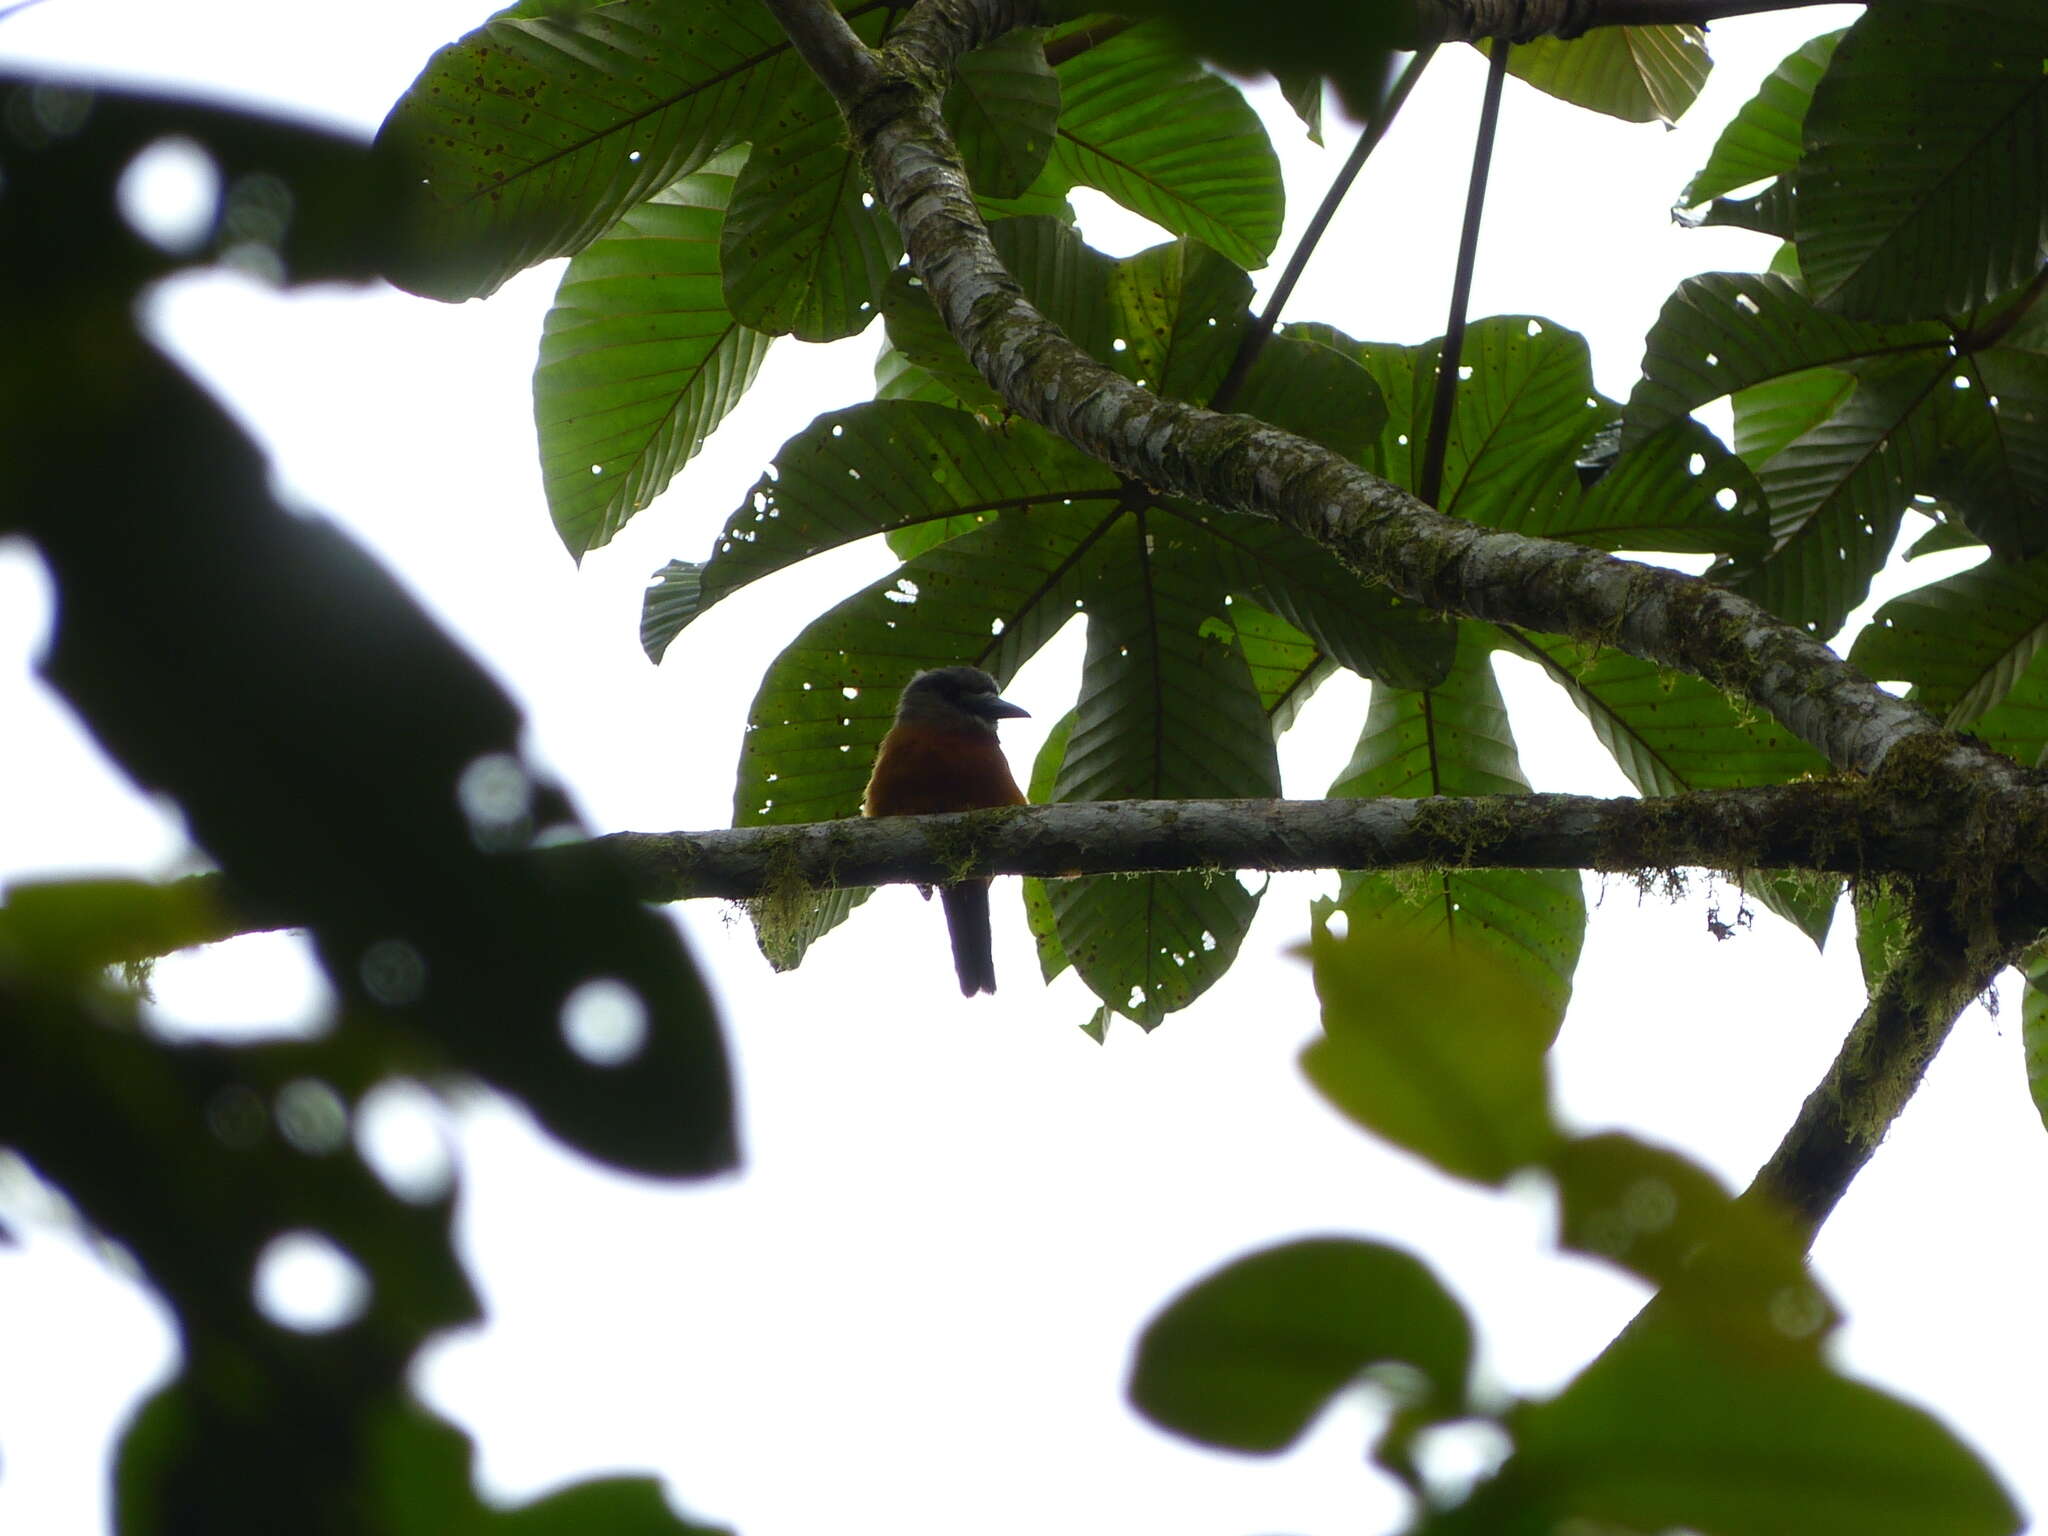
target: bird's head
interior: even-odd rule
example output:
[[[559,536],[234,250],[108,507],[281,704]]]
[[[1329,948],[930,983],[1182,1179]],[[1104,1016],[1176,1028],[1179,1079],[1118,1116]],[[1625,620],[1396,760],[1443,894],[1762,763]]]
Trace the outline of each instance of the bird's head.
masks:
[[[920,671],[908,682],[900,698],[895,718],[900,722],[956,727],[971,723],[993,732],[999,718],[1028,717],[1028,711],[1001,698],[996,680],[984,670],[962,665]]]

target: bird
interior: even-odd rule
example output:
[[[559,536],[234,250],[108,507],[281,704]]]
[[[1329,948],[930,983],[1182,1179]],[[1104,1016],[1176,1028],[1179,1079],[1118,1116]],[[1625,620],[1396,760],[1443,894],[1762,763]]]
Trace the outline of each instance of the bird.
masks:
[[[1026,710],[1000,697],[998,684],[990,674],[972,666],[960,665],[918,671],[903,688],[891,727],[881,743],[863,799],[863,814],[872,817],[944,813],[1026,804],[997,740],[997,721],[1006,718],[1029,718]],[[940,887],[962,996],[995,991],[988,878],[955,881]]]

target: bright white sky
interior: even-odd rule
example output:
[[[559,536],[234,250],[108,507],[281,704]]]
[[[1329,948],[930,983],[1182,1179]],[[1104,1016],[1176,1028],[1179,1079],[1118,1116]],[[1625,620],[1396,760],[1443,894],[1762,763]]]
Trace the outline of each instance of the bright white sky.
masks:
[[[1232,976],[1150,1038],[1122,1024],[1100,1048],[1077,1032],[1090,1002],[1072,978],[1040,986],[1012,881],[997,889],[999,997],[963,1003],[953,985],[939,914],[906,890],[884,891],[797,976],[772,976],[731,914],[703,906],[680,913],[719,990],[739,1065],[748,1162],[736,1178],[678,1189],[614,1178],[562,1152],[497,1101],[446,1118],[463,1168],[462,1236],[490,1311],[486,1327],[430,1348],[418,1375],[426,1399],[476,1433],[487,1489],[513,1501],[598,1470],[659,1472],[680,1508],[760,1536],[1175,1532],[1181,1536],[1393,1530],[1401,1499],[1360,1464],[1370,1408],[1347,1401],[1289,1456],[1268,1462],[1207,1454],[1146,1427],[1119,1395],[1130,1339],[1169,1294],[1234,1253],[1315,1230],[1379,1235],[1420,1251],[1475,1312],[1487,1379],[1522,1394],[1552,1391],[1594,1354],[1641,1300],[1631,1282],[1551,1253],[1542,1191],[1476,1193],[1374,1144],[1322,1107],[1292,1065],[1316,1018],[1307,972],[1283,952],[1306,931],[1307,877],[1278,882]],[[535,464],[527,381],[558,264],[522,276],[491,301],[449,309],[384,289],[282,296],[228,276],[180,282],[151,307],[156,329],[268,445],[287,502],[332,516],[372,547],[520,697],[537,752],[565,777],[600,830],[724,826],[743,715],[765,663],[809,616],[887,567],[879,548],[850,550],[726,600],[652,669],[634,639],[641,585],[670,556],[699,557],[779,443],[817,412],[868,396],[874,335],[822,350],[780,343],[748,402],[666,497],[578,571],[548,527]],[[2048,1506],[2048,1322],[2039,1305],[2048,1142],[2024,1091],[2016,995],[2000,1020],[1973,1008],[1902,1122],[1821,1236],[1814,1261],[1850,1315],[1836,1349],[1846,1367],[1941,1412],[2036,1511]],[[1633,1129],[1746,1182],[1822,1070],[1862,999],[1846,917],[1826,957],[1768,915],[1726,945],[1707,937],[1703,883],[1676,905],[1601,888],[1575,1002],[1554,1057],[1560,1104],[1578,1125]],[[1768,248],[1740,232],[1675,230],[1664,213],[1727,116],[1786,51],[1855,11],[1837,6],[1717,26],[1715,83],[1677,132],[1581,116],[1511,82],[1473,313],[1536,312],[1589,334],[1603,390],[1626,394],[1646,327],[1675,281],[1697,270],[1760,265]],[[249,0],[49,0],[0,23],[0,67],[43,65],[273,104],[369,133],[435,47],[481,19],[484,4],[366,0],[346,12]],[[87,1536],[104,1528],[103,1456],[119,1417],[171,1362],[164,1314],[57,1224],[0,1260],[0,1530]],[[109,768],[32,673],[49,621],[48,585],[21,543],[0,543],[0,718],[8,723],[0,873],[175,872],[193,864],[177,822]],[[1481,67],[1462,47],[1437,62],[1310,270],[1292,311],[1367,337],[1416,342],[1440,331]],[[261,1023],[318,1016],[320,988],[293,940],[243,940],[157,970],[162,1020]],[[1539,788],[1623,792],[1579,717],[1536,677],[1506,670],[1526,768]],[[1331,683],[1282,748],[1291,793],[1317,795],[1346,759],[1366,689]],[[1036,714],[1005,731],[1019,773],[1072,696],[1081,651],[1073,633],[1022,672],[1009,693]],[[1349,142],[1317,152],[1284,114],[1269,118],[1295,181],[1289,230],[1300,226]],[[1088,203],[1086,232],[1119,253],[1154,238]]]

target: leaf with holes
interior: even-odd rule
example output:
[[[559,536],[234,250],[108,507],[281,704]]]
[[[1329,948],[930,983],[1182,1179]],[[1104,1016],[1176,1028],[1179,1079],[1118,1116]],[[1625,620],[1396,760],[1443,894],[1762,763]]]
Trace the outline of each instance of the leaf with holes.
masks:
[[[634,206],[733,143],[753,139],[770,112],[836,122],[838,116],[767,10],[751,0],[702,0],[682,16],[665,0],[614,0],[555,15],[501,14],[435,54],[380,127],[376,151],[399,170],[411,194],[397,221],[398,250],[387,276],[412,292],[451,301],[490,294],[511,274],[543,260],[580,251]]]
[[[1851,399],[1826,421],[1779,451],[1758,473],[1770,506],[1771,550],[1761,562],[1738,567],[1721,578],[1783,619],[1803,625],[1822,638],[1831,637],[1868,593],[1870,582],[1889,556],[1904,509],[1936,459],[1938,394],[1950,366],[1945,354],[1910,356],[1882,366],[1864,364]]]
[[[1336,903],[1317,903],[1319,921],[1340,907],[1353,923],[1380,922],[1442,935],[1477,954],[1498,956],[1511,966],[1554,1024],[1563,1014],[1584,933],[1586,909],[1578,875],[1570,871],[1446,870],[1415,877],[1347,871]],[[1351,762],[1331,787],[1330,795],[1347,797],[1469,795],[1527,792],[1505,710],[1479,634],[1460,633],[1458,663],[1440,688],[1410,692],[1375,685],[1370,709]]]
[[[1951,335],[1947,326],[1933,323],[1878,327],[1817,311],[1791,280],[1770,274],[1711,273],[1685,280],[1668,299],[1647,337],[1641,376],[1624,410],[1623,451],[1712,400],[1785,375],[1867,359],[1907,356],[1948,357]]]
[[[1093,186],[1130,210],[1174,234],[1192,236],[1247,271],[1264,266],[1279,236],[1284,195],[1278,161],[1259,119],[1235,87],[1207,70],[1160,23],[1143,24],[1091,45],[1086,22],[1056,29],[1048,38],[1047,55],[1063,58],[1056,67],[1063,101],[1051,164],[1068,186]],[[1162,116],[1158,107],[1169,100],[1174,110]]]
[[[2033,0],[1897,0],[1868,9],[1842,39],[1806,113],[1794,211],[1801,268],[1817,302],[1828,309],[1875,319],[1913,319],[1966,309],[2026,282],[2040,268],[2048,234],[2048,10]]]
[[[1243,654],[1214,630],[1221,599],[1198,535],[1152,517],[1124,517],[1090,553],[1087,576],[1088,642],[1075,725],[1053,789],[1055,802],[1137,798],[1274,797],[1281,791],[1273,733]],[[1258,902],[1234,876],[1196,873],[1061,881],[1048,886],[1061,945],[1088,986],[1109,1007],[1147,1028],[1192,1001],[1229,968]]]
[[[721,158],[628,212],[616,227],[569,263],[545,323],[534,381],[534,405],[544,484],[556,530],[576,557],[609,541],[632,515],[658,496],[750,386],[770,339],[738,322],[725,308],[719,272],[719,226],[742,151]]]
[[[2033,669],[2048,639],[2048,558],[2019,563],[1996,560],[1903,594],[1882,605],[1851,651],[1851,662],[1873,678],[1913,682],[1913,697],[1954,729],[1968,729],[2008,697]]]
[[[1705,427],[1688,417],[1625,449],[1590,488],[1565,487],[1564,494],[1520,525],[1529,534],[1569,540],[1600,549],[1762,555],[1769,537],[1763,490],[1752,470]]]
[[[1675,122],[1696,99],[1712,68],[1702,27],[1686,24],[1601,27],[1568,41],[1544,36],[1511,47],[1507,71],[1538,89],[1571,104],[1630,122]],[[1481,43],[1481,52],[1491,52],[1491,43]]]
[[[797,120],[784,131],[759,136],[734,185],[720,237],[726,299],[735,317],[757,330],[821,343],[860,332],[873,317],[885,282],[904,252],[901,236],[865,188],[864,174],[845,139],[846,128],[837,115]]]
[[[1026,421],[991,427],[964,412],[918,402],[872,402],[820,417],[783,447],[774,464],[728,521],[711,558],[699,568],[698,589],[692,596],[674,574],[649,592],[643,615],[643,646],[665,645],[675,632],[653,626],[656,608],[682,626],[733,590],[813,555],[871,535],[941,525],[949,535],[1008,511],[1075,500],[1113,501],[1119,485],[1114,473]]]
[[[1020,27],[962,56],[944,107],[972,188],[980,195],[1008,199],[1025,194],[1046,167],[1060,110],[1060,82],[1044,58],[1042,30]]]
[[[1247,321],[1253,286],[1243,270],[1197,241],[1181,240],[1150,248],[1114,264],[1108,275],[1108,298],[1117,333],[1109,363],[1137,383],[1170,398],[1205,401],[1228,369]]]
[[[2026,558],[2048,552],[2048,347],[2004,344],[1965,353],[1940,402],[1941,453],[1927,484],[1979,539],[2007,558]]]
[[[1814,90],[1843,33],[1838,31],[1813,37],[1785,58],[1723,129],[1705,165],[1680,193],[1679,206],[1690,208],[1767,179],[1783,176],[1796,168],[1801,152],[1801,130]]]

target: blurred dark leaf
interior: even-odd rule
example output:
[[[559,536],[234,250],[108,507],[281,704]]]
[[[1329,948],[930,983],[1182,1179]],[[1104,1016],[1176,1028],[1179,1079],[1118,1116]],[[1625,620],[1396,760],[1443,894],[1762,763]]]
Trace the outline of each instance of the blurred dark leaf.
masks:
[[[1277,1453],[1293,1443],[1336,1395],[1376,1365],[1393,1362],[1411,1369],[1409,1397],[1425,1414],[1452,1419],[1462,1411],[1472,1352],[1471,1326],[1458,1303],[1420,1260],[1388,1246],[1340,1237],[1295,1241],[1233,1261],[1186,1289],[1149,1322],[1138,1341],[1127,1391],[1134,1405],[1156,1423],[1202,1443],[1248,1452]]]

